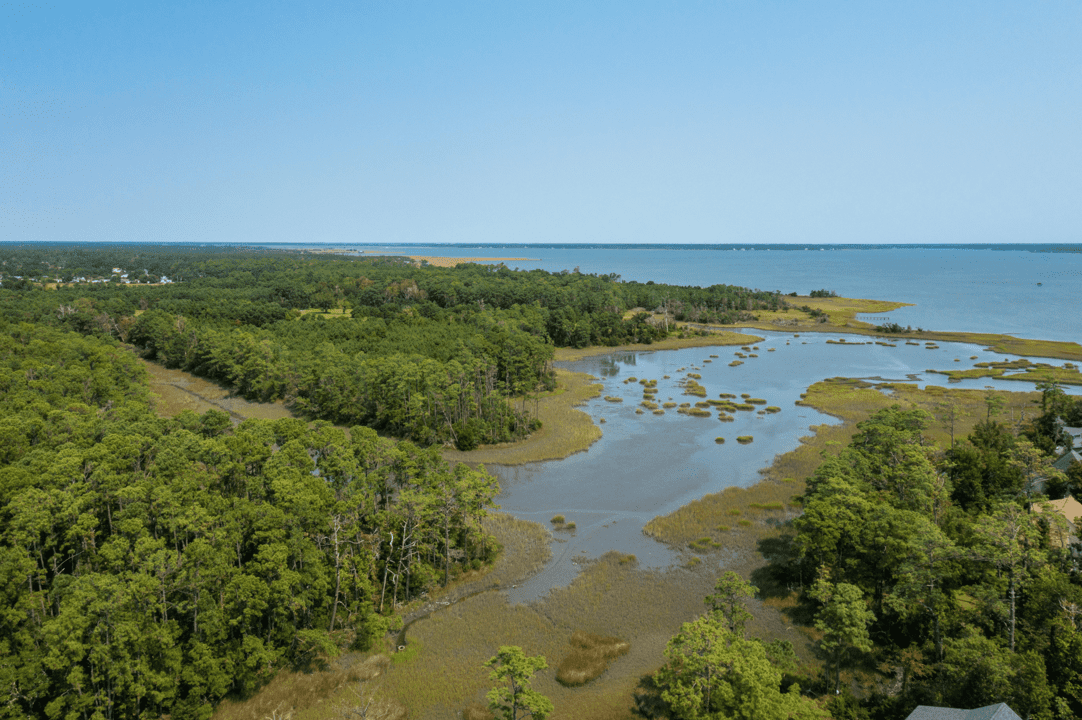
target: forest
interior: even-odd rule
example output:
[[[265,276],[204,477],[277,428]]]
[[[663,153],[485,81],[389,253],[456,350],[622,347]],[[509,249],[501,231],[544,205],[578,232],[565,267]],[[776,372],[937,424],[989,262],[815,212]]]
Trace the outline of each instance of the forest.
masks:
[[[784,294],[723,285],[700,288],[623,281],[617,276],[471,265],[440,269],[398,258],[362,258],[249,248],[5,245],[0,250],[0,682],[10,693],[0,718],[208,718],[222,698],[253,694],[281,668],[376,645],[399,622],[398,607],[493,561],[501,549],[481,525],[500,489],[486,468],[447,464],[439,450],[521,440],[539,428],[529,400],[554,389],[554,348],[651,343],[681,332],[680,322],[738,323],[787,306]],[[1082,465],[1055,470],[1056,449],[1070,442],[1059,421],[1082,426],[1082,404],[1048,382],[1038,415],[1024,426],[1004,424],[994,397],[973,433],[941,448],[926,440],[927,415],[895,407],[863,422],[849,445],[828,453],[806,486],[789,543],[768,568],[778,584],[799,588],[801,606],[819,632],[824,671],[816,678],[797,673],[790,646],[746,637],[742,599],[755,590],[737,577],[723,577],[702,618],[679,629],[654,676],[652,715],[674,718],[780,717],[903,718],[919,703],[970,707],[1003,701],[1025,718],[1082,717],[1082,580],[1063,526],[1044,502],[1082,491]],[[138,356],[218,382],[251,400],[284,402],[300,419],[235,421],[223,411],[158,416]],[[891,691],[852,697],[847,681],[854,672],[896,676]]]
[[[850,445],[824,461],[808,482],[790,556],[772,569],[806,589],[806,600],[817,613],[816,625],[826,636],[819,642],[827,662],[827,692],[842,691],[841,668],[870,664],[896,672],[894,692],[836,701],[836,717],[903,718],[916,704],[968,708],[1005,702],[1023,718],[1082,717],[1082,587],[1079,582],[1077,550],[1070,543],[1065,520],[1045,502],[1082,491],[1082,466],[1076,463],[1062,474],[1040,446],[1062,441],[1054,418],[1082,418],[1082,404],[1051,383],[1043,388],[1041,415],[1018,433],[997,419],[998,404],[990,399],[986,415],[969,436],[944,449],[927,442],[924,432],[932,418],[920,410],[885,409],[860,425]]]
[[[404,259],[359,259],[257,250],[5,245],[0,263],[0,608],[0,686],[11,690],[0,716],[55,718],[207,718],[220,698],[254,692],[278,669],[351,648],[367,648],[397,623],[395,608],[464,571],[491,562],[499,548],[480,526],[500,488],[484,467],[450,466],[438,453],[444,444],[465,448],[524,437],[538,426],[523,398],[553,388],[553,347],[652,341],[668,334],[631,309],[668,304],[674,312],[732,317],[781,304],[778,295],[722,285],[707,289],[621,283],[615,276],[513,271],[503,266],[417,267]],[[306,419],[234,422],[218,410],[157,417],[137,355],[226,384],[249,399],[282,400]]]

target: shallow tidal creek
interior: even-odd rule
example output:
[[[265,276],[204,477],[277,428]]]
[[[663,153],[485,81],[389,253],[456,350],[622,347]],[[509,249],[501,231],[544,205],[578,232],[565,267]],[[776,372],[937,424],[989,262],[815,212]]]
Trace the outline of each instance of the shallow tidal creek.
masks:
[[[689,502],[732,486],[746,487],[755,484],[776,456],[794,449],[815,424],[839,424],[837,418],[795,404],[811,384],[834,376],[963,388],[1033,391],[1034,383],[986,378],[948,384],[946,376],[924,372],[928,369],[957,370],[972,368],[976,363],[1018,358],[986,351],[979,345],[939,342],[937,349],[898,341],[892,347],[868,343],[865,336],[770,334],[749,351],[731,346],[659,351],[616,352],[559,365],[567,369],[591,374],[603,382],[602,394],[582,407],[602,429],[604,435],[588,450],[557,461],[488,468],[499,476],[502,492],[496,500],[504,512],[551,527],[550,519],[559,514],[576,525],[575,530],[554,530],[553,557],[541,572],[507,593],[514,603],[536,600],[553,588],[568,585],[578,573],[580,563],[614,550],[635,555],[643,568],[665,568],[677,562],[681,554],[641,533],[644,525],[655,516],[667,514]],[[716,410],[707,417],[691,417],[669,407],[662,416],[644,408],[642,414],[635,414],[643,399],[643,386],[632,378],[658,381],[654,403],[681,403],[717,399],[722,392],[762,399],[781,412],[736,411],[732,422],[719,422]],[[707,389],[705,398],[686,395],[680,384],[691,372],[702,376],[695,381]],[[1028,357],[1029,361],[1063,365],[1061,360]],[[739,444],[737,436],[753,436],[751,444]],[[1082,388],[1068,386],[1067,393],[1078,394]],[[853,344],[828,344],[841,339]]]

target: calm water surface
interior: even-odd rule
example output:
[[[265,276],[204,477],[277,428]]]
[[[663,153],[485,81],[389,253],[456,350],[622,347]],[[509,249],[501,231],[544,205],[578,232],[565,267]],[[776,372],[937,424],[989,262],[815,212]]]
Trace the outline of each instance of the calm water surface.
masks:
[[[770,465],[776,455],[792,450],[813,424],[837,424],[837,419],[794,404],[812,383],[833,376],[860,377],[947,386],[946,377],[923,372],[927,369],[965,369],[984,361],[1016,358],[990,353],[975,345],[942,342],[937,350],[899,343],[894,347],[867,344],[863,336],[779,335],[766,337],[740,367],[729,367],[740,347],[695,348],[671,351],[614,353],[562,365],[572,370],[590,373],[604,382],[603,396],[582,407],[597,423],[604,417],[603,437],[587,451],[562,460],[511,467],[489,468],[498,474],[503,490],[496,502],[513,515],[547,525],[556,513],[577,524],[575,532],[555,532],[554,557],[541,573],[510,593],[513,600],[526,602],[573,580],[580,560],[598,557],[611,549],[636,555],[644,567],[665,567],[678,559],[667,547],[642,534],[645,523],[702,496],[732,486],[748,487],[760,479],[759,470]],[[688,417],[670,409],[662,416],[634,413],[642,399],[642,384],[623,382],[630,377],[658,380],[656,402],[695,402],[701,398],[683,395],[679,382],[690,372],[698,373],[710,399],[722,393],[748,394],[782,408],[779,414],[736,413],[734,422],[719,423],[716,411],[708,418]],[[1013,391],[1033,390],[1033,383],[979,378],[949,385],[966,388],[994,387]],[[754,443],[742,446],[735,441],[739,435],[753,435]],[[825,340],[843,338],[861,345],[831,345]],[[605,401],[604,396],[623,397],[622,404]],[[718,435],[727,438],[724,445],[714,443]],[[1061,365],[1062,361],[1031,359]]]

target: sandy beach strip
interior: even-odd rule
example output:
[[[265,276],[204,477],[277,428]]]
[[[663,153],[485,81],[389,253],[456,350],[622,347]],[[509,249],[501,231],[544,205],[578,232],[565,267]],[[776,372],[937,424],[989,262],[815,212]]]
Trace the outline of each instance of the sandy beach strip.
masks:
[[[541,259],[535,258],[509,257],[446,257],[416,256],[410,255],[409,258],[419,265],[424,261],[433,266],[442,267],[453,267],[460,263],[503,263],[517,261],[538,261]]]

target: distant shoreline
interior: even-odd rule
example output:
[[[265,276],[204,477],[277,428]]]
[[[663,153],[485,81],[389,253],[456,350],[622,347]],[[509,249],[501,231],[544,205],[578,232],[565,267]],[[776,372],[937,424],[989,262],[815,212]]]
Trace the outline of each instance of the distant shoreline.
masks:
[[[450,257],[416,256],[410,255],[409,258],[419,265],[426,261],[429,265],[440,267],[453,267],[461,263],[503,263],[515,261],[540,261],[540,258],[506,257]]]
[[[461,263],[499,263],[528,261],[533,262],[539,262],[542,258],[510,257],[456,257],[438,256],[404,255],[418,265],[427,262],[430,266],[441,267],[452,267]],[[354,255],[362,257],[394,257],[399,256],[392,253],[372,253],[362,250],[361,251],[339,248],[321,248],[319,249],[306,249],[306,253],[326,255]]]

